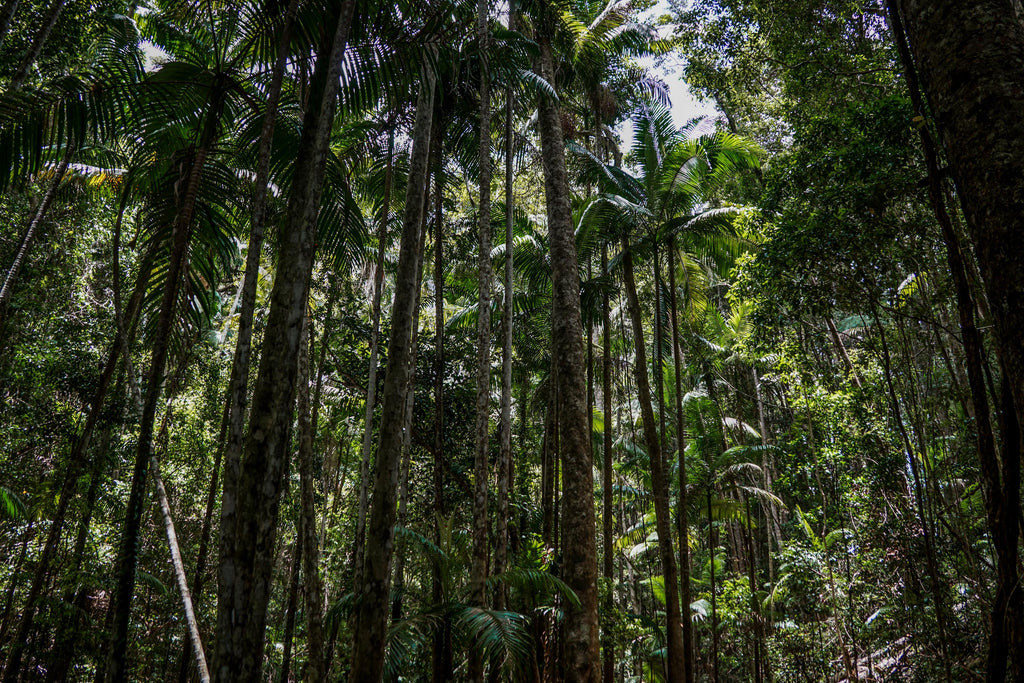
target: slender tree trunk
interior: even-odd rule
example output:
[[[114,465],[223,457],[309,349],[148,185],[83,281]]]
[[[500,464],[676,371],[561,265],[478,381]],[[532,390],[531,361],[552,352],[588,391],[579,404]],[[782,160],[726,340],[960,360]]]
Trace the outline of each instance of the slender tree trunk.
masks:
[[[37,231],[48,210],[65,175],[75,148],[69,146],[55,171],[48,187],[30,222],[18,251],[0,289],[0,332],[5,328],[7,320],[7,310],[20,270],[24,263]]]
[[[173,571],[182,601],[187,631],[194,655],[195,663],[201,683],[209,683],[210,676],[190,593],[168,499],[159,468],[159,464],[154,452],[149,462],[161,511],[171,556]]]
[[[489,554],[488,537],[489,431],[490,418],[491,292],[492,269],[491,258],[491,209],[490,106],[490,93],[487,57],[489,46],[489,0],[478,0],[477,29],[477,42],[482,61],[480,86],[479,179],[478,229],[479,233],[478,277],[478,308],[474,452],[473,546],[469,591],[469,603],[483,607],[486,603],[485,589]],[[469,680],[482,681],[483,665],[479,655],[479,648],[472,647],[469,664]]]
[[[684,681],[686,664],[681,625],[677,568],[672,546],[671,518],[669,504],[668,482],[665,472],[665,465],[651,398],[651,388],[649,383],[642,317],[635,282],[632,253],[625,241],[623,247],[624,251],[622,263],[623,283],[627,298],[627,305],[633,330],[635,362],[634,369],[637,385],[637,397],[640,405],[644,439],[650,462],[659,554],[662,565],[665,590],[667,625],[666,629],[667,641],[666,679],[671,683]]]
[[[6,0],[0,11],[0,47],[8,33],[15,14],[20,4],[19,0]]]
[[[605,619],[610,623],[614,604],[614,596],[612,588],[614,576],[614,553],[613,512],[614,508],[612,493],[614,480],[612,440],[613,435],[612,412],[612,399],[613,395],[610,302],[608,292],[604,290],[602,296],[603,328],[602,369],[602,391],[604,420],[602,478],[602,524],[604,553],[603,558],[603,576],[609,585],[608,594],[603,606]],[[615,671],[615,652],[614,641],[610,634],[606,634],[603,646],[603,683],[613,683]],[[601,268],[603,277],[609,274],[608,254],[608,245],[603,243],[601,253]]]
[[[311,405],[310,396],[310,340],[312,336],[312,322],[307,315],[303,333],[304,339],[299,351],[299,366],[297,396],[297,419],[299,432],[298,463],[300,482],[300,533],[303,537],[301,559],[302,565],[306,627],[307,657],[301,680],[318,683],[324,679],[323,594],[319,565],[320,558],[316,527],[313,451],[313,443],[315,436],[312,413],[319,406]]]
[[[40,55],[44,46],[56,24],[62,12],[66,0],[53,0],[48,9],[46,14],[35,35],[28,51],[23,58],[11,80],[7,89],[8,94],[21,88]]]
[[[298,609],[300,578],[302,563],[301,557],[302,553],[302,535],[300,533],[291,546],[291,565],[289,573],[288,594],[283,639],[283,647],[282,664],[278,681],[282,683],[288,683],[290,679],[296,613]]]
[[[364,562],[364,580],[356,611],[353,647],[349,680],[353,683],[375,683],[381,680],[387,616],[390,564],[394,543],[395,508],[402,440],[401,426],[410,374],[415,371],[411,364],[411,346],[420,283],[422,242],[421,227],[431,138],[435,77],[431,70],[425,68],[418,95],[401,243],[392,315],[391,333],[382,399],[382,427],[378,448],[377,461]]]
[[[514,197],[513,190],[514,142],[514,102],[512,88],[507,88],[506,93],[504,192],[505,190],[505,255],[504,274],[502,376],[500,415],[500,450],[497,464],[497,499],[494,574],[499,575],[506,571],[509,538],[508,529],[509,501],[512,461],[512,434],[511,415],[512,393],[512,357],[514,273]],[[495,597],[495,609],[504,610],[506,606],[506,586],[498,585]],[[514,11],[514,0],[510,12]]]
[[[393,180],[394,144],[393,127],[389,134],[387,163],[384,187],[384,198],[378,222],[377,239],[378,244],[375,265],[373,291],[371,303],[371,325],[367,389],[364,413],[364,427],[361,452],[360,481],[355,538],[353,549],[355,565],[353,585],[356,595],[361,591],[365,550],[365,529],[369,503],[369,493],[372,453],[374,416],[376,398],[380,327],[381,301],[383,286],[384,264],[387,230],[390,214],[390,198]]]
[[[432,138],[432,163],[434,175],[434,221],[433,226],[434,254],[435,338],[434,380],[434,434],[433,487],[435,543],[441,543],[441,524],[446,518],[446,509],[444,495],[444,374],[445,370],[444,289],[445,276],[444,271],[443,204],[444,179],[442,159],[443,147],[441,116],[435,114]],[[446,683],[452,679],[453,665],[452,658],[451,621],[446,615],[442,619],[442,625],[434,635],[432,658],[432,683]],[[442,572],[439,562],[433,562],[432,567],[432,604],[441,605],[445,600]]]
[[[140,429],[127,508],[119,553],[117,583],[112,602],[113,626],[106,676],[109,683],[120,683],[128,678],[127,661],[128,634],[140,543],[140,536],[148,469],[155,452],[154,431],[156,412],[163,386],[180,289],[187,260],[198,193],[207,157],[217,135],[224,98],[223,91],[214,89],[211,94],[198,146],[188,151],[187,170],[180,179],[185,189],[171,232],[171,250],[155,333],[150,365],[140,420]]]
[[[688,482],[686,471],[685,448],[685,420],[682,401],[682,375],[683,367],[682,350],[679,334],[679,325],[676,278],[676,250],[674,237],[670,237],[668,244],[668,263],[670,294],[671,326],[671,338],[674,366],[674,395],[675,401],[679,495],[677,503],[677,518],[679,541],[679,563],[683,649],[685,657],[684,672],[685,683],[693,683],[694,677],[693,659],[694,655],[691,608],[688,506],[687,494]]]
[[[82,515],[79,521],[70,573],[78,585],[66,591],[63,597],[64,604],[74,605],[71,614],[64,617],[60,623],[46,674],[47,683],[66,681],[75,657],[75,641],[88,591],[83,578],[80,574],[85,553],[89,530],[93,516],[103,474],[109,460],[108,454],[111,437],[112,425],[108,423],[101,433],[100,442],[93,458],[90,480]],[[11,578],[17,576],[17,569],[24,557],[24,544],[22,554]],[[3,633],[4,629],[0,629],[0,643],[3,643]]]
[[[565,535],[563,547],[563,578],[579,597],[580,606],[564,605],[564,658],[561,666],[567,678],[582,683],[595,683],[600,679],[599,650],[596,535],[591,444],[591,426],[588,422],[579,274],[565,160],[565,150],[558,103],[543,95],[539,100],[538,127],[540,132],[551,255],[552,289],[552,351],[558,371],[559,429],[559,448],[563,469],[563,508]],[[549,31],[552,23],[542,19],[538,27],[539,73],[547,82],[554,83],[554,59]],[[545,2],[546,14],[552,10]]]
[[[411,462],[413,420],[415,401],[415,373],[410,373],[402,422],[403,428],[402,455],[399,485],[397,524],[405,528],[407,519],[408,503],[408,491]],[[391,615],[392,622],[402,620],[405,583],[406,542],[399,538],[396,551],[396,559],[393,571],[393,579],[394,585]],[[415,369],[418,350],[419,326],[417,322],[413,329],[411,366]],[[421,246],[426,235],[425,225],[421,229]],[[415,310],[419,311],[420,299],[418,295]],[[426,216],[424,210],[424,221]]]
[[[270,158],[277,113],[289,51],[290,39],[299,0],[290,0],[284,18],[271,78],[257,152],[257,167],[253,193],[252,220],[241,289],[236,343],[228,386],[226,405],[226,440],[222,432],[223,454],[218,453],[218,459],[223,458],[224,480],[220,514],[219,566],[218,575],[218,634],[223,635],[230,630],[231,613],[226,606],[230,604],[238,570],[235,552],[235,527],[238,510],[238,491],[247,403],[247,391],[259,270],[265,232],[267,195],[270,175]],[[201,575],[206,566],[209,544],[201,544],[196,564],[196,597],[200,596],[203,585]],[[216,658],[227,657],[231,659],[236,651],[229,642],[218,640]],[[209,519],[217,490],[216,481],[220,465],[217,461],[207,504],[207,515]],[[204,539],[210,526],[204,517]]]
[[[67,513],[79,475],[86,462],[86,456],[93,432],[98,421],[123,348],[129,346],[120,337],[123,326],[119,324],[117,333],[100,376],[97,388],[81,433],[69,454],[57,509],[51,522],[44,547],[38,562],[26,600],[24,610],[4,672],[3,683],[14,683],[20,674],[21,659],[32,631],[38,601],[45,587],[45,580],[49,573],[49,568],[60,542]],[[134,320],[138,313],[148,282],[148,273],[154,256],[150,253],[143,258],[129,306],[129,318]],[[118,287],[119,277],[115,274],[114,282],[115,302],[119,301]],[[119,237],[121,221],[117,220],[115,234]],[[117,246],[115,236],[115,255]]]
[[[221,598],[218,602],[218,651],[214,676],[217,681],[254,680],[261,676],[266,615],[271,589],[273,557],[282,477],[288,455],[296,394],[297,360],[308,299],[315,249],[315,227],[320,205],[325,165],[337,102],[342,58],[355,8],[355,0],[342,1],[333,28],[318,52],[313,78],[312,101],[306,111],[291,187],[285,227],[280,232],[278,265],[254,393],[248,438],[238,478],[234,524],[221,533],[229,538],[226,557],[222,555]]]

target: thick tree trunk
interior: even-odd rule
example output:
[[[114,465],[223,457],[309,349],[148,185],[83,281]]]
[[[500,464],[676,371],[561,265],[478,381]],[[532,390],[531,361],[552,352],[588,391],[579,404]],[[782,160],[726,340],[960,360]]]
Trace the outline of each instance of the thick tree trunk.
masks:
[[[990,306],[997,350],[1010,384],[1018,422],[1024,422],[1024,339],[1019,332],[1024,328],[1024,187],[1019,180],[1024,176],[1024,26],[1017,18],[1011,0],[979,0],[971,3],[952,0],[897,0],[913,56],[927,96],[970,231]],[[1018,665],[1017,672],[1024,674],[1024,665]]]
[[[667,641],[666,679],[671,683],[684,682],[686,665],[681,625],[677,568],[672,546],[671,518],[669,504],[668,482],[656,420],[654,414],[648,373],[642,316],[636,289],[632,254],[627,243],[623,244],[624,251],[622,263],[623,281],[634,338],[634,372],[637,384],[637,396],[640,405],[644,439],[650,463],[659,554],[661,560],[665,590],[667,625],[666,629]]]
[[[490,392],[491,323],[490,318],[492,268],[491,259],[491,221],[490,94],[486,55],[489,44],[489,0],[478,0],[477,29],[477,42],[482,61],[480,88],[479,131],[479,202],[477,207],[479,239],[478,270],[478,307],[474,452],[473,547],[469,591],[469,603],[482,607],[487,603],[485,590],[489,555],[488,522]],[[482,680],[483,666],[479,656],[479,649],[474,647],[471,651],[469,666],[469,680],[476,681]]]
[[[394,543],[395,508],[402,441],[402,421],[410,374],[415,370],[411,365],[411,346],[420,284],[422,240],[421,229],[431,136],[435,79],[432,71],[424,69],[418,96],[400,250],[392,315],[391,333],[382,399],[382,426],[377,455],[377,462],[363,568],[363,584],[356,611],[353,646],[349,680],[353,683],[375,683],[381,680],[388,611],[389,572]]]
[[[237,481],[234,524],[220,531],[227,540],[222,549],[216,666],[214,676],[217,681],[255,680],[261,676],[266,615],[270,594],[281,481],[290,446],[301,330],[306,313],[315,249],[314,235],[332,126],[337,105],[341,62],[355,8],[355,0],[346,0],[339,6],[335,24],[317,55],[312,88],[313,98],[306,112],[291,187],[285,228],[280,233],[278,265],[261,356],[260,370],[255,385],[248,438]]]
[[[1014,489],[1005,488],[996,449],[983,370],[983,344],[975,320],[975,307],[967,274],[966,260],[946,206],[940,178],[938,153],[928,127],[924,125],[918,128],[928,171],[929,197],[946,244],[948,262],[956,295],[978,446],[984,500],[997,558],[997,589],[990,622],[989,645],[986,668],[989,682],[1005,680],[1011,638],[1017,651],[1021,652],[1024,624],[1020,597],[1013,598],[1018,581],[1017,561],[1018,549],[1016,534],[1019,514],[1019,494],[1012,482],[1013,476],[1006,477],[1006,483]],[[912,101],[919,115],[926,116],[917,75],[906,39],[901,15],[893,0],[887,0],[889,15]],[[1004,453],[1003,462],[1012,469],[1019,469],[1019,458],[1007,460]],[[1016,674],[1019,679],[1023,662],[1016,662]]]
[[[218,459],[223,458],[223,490],[220,512],[220,535],[218,584],[218,633],[224,634],[229,626],[220,620],[230,613],[220,609],[231,602],[230,590],[236,573],[234,547],[241,457],[244,435],[252,338],[260,263],[265,232],[267,195],[270,175],[271,151],[279,101],[289,52],[290,39],[299,0],[290,0],[284,18],[271,78],[257,152],[257,167],[253,193],[252,219],[240,296],[237,337],[228,386],[226,405],[226,440],[222,431],[223,455],[218,454]],[[207,514],[204,520],[203,538],[196,564],[195,592],[198,600],[203,586],[202,574],[207,562],[209,520],[215,501],[220,462],[216,462],[207,505]]]
[[[593,469],[591,447],[591,426],[588,422],[582,323],[580,308],[580,283],[565,158],[565,149],[558,102],[542,95],[539,102],[538,123],[541,140],[550,245],[552,280],[552,351],[557,369],[559,410],[559,448],[563,469],[564,496],[562,514],[564,519],[563,578],[579,597],[580,606],[565,605],[563,670],[567,679],[583,683],[595,683],[600,679],[598,618],[597,564]],[[554,59],[550,37],[542,19],[538,35],[540,77],[554,84]]]

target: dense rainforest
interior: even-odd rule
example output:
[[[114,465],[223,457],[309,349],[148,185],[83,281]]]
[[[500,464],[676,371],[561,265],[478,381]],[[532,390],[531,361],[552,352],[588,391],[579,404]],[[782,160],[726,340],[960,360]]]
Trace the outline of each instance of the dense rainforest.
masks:
[[[3,681],[246,681],[699,682],[1024,681],[1021,467],[1024,414],[1024,6],[1008,0],[3,0],[0,18],[0,674]],[[684,91],[717,113],[689,119]]]

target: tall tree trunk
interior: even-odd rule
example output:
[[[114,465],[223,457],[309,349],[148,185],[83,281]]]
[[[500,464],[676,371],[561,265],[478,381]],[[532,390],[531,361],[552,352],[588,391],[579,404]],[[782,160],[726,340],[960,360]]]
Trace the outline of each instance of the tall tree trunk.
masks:
[[[19,0],[6,0],[0,11],[0,46],[2,46],[4,40],[9,31],[14,16],[20,4]]]
[[[444,257],[443,212],[444,181],[442,157],[443,147],[441,116],[435,114],[432,137],[432,162],[434,177],[434,221],[433,226],[434,254],[435,338],[434,380],[434,443],[433,466],[433,501],[435,542],[441,544],[441,521],[447,517],[444,496],[444,377],[445,361],[444,357],[445,341],[444,318]],[[453,663],[452,658],[451,621],[444,615],[441,626],[434,635],[432,658],[432,683],[445,683],[452,679]],[[445,599],[442,573],[440,563],[435,561],[432,565],[432,604],[440,605]]]
[[[979,0],[971,3],[952,0],[896,0],[914,58],[957,189],[983,277],[994,326],[996,348],[1010,384],[1018,422],[1024,422],[1024,339],[1019,332],[1024,328],[1024,194],[1020,188],[1020,178],[1024,176],[1024,25],[1019,21],[1009,0]],[[1024,653],[1024,630],[1016,623],[1012,648]],[[1024,662],[1015,664],[1014,675],[1024,675]]]
[[[224,95],[221,90],[213,90],[198,146],[188,152],[187,170],[180,179],[185,189],[171,232],[171,250],[155,333],[150,364],[140,420],[140,427],[131,485],[118,557],[117,582],[112,602],[113,630],[105,678],[111,683],[120,683],[128,678],[127,653],[129,628],[140,542],[140,536],[148,469],[155,452],[154,431],[156,412],[162,390],[170,348],[170,341],[192,230],[197,198],[207,156],[217,135]]]
[[[24,263],[37,231],[49,208],[66,173],[75,148],[69,147],[55,170],[51,181],[30,222],[14,260],[11,265],[0,289],[0,333],[5,328],[7,316],[7,310],[17,278]]]
[[[640,405],[644,439],[650,462],[659,554],[661,560],[665,590],[667,624],[666,629],[667,642],[666,679],[671,683],[684,681],[686,664],[681,625],[677,568],[672,546],[671,517],[669,503],[668,483],[656,419],[654,415],[647,365],[642,316],[635,283],[632,252],[624,239],[622,265],[623,281],[634,338],[634,372],[637,384],[637,397]]]
[[[359,492],[355,538],[353,549],[355,563],[353,584],[356,595],[361,591],[365,548],[365,527],[369,504],[369,493],[372,453],[374,414],[376,402],[381,307],[387,227],[390,215],[390,198],[393,180],[394,154],[394,135],[393,127],[389,133],[387,164],[385,174],[383,203],[378,217],[377,246],[371,307],[371,325],[367,389],[364,413],[364,427],[361,450]]]
[[[319,407],[310,403],[310,340],[312,336],[312,322],[307,315],[303,333],[304,340],[300,347],[297,399],[297,420],[299,432],[298,447],[298,466],[300,481],[300,517],[299,532],[303,537],[301,559],[304,582],[304,611],[306,622],[307,658],[301,680],[318,683],[324,679],[323,594],[319,565],[320,558],[316,527],[313,451],[315,432],[313,413]],[[330,313],[328,309],[328,325]]]
[[[1019,596],[1017,562],[1018,547],[1016,537],[1020,504],[1011,502],[1020,496],[1012,484],[1012,476],[1006,478],[1005,489],[997,455],[983,371],[983,344],[975,320],[975,307],[968,278],[966,260],[946,205],[941,184],[938,153],[927,124],[918,127],[928,173],[929,197],[946,244],[948,262],[956,294],[979,455],[984,501],[997,559],[997,588],[990,621],[989,646],[986,668],[989,681],[1004,681],[1011,640],[1016,652],[1020,652],[1024,614]],[[902,18],[894,0],[887,0],[889,15],[912,101],[919,115],[926,116],[917,76],[904,30]],[[1019,468],[1019,458],[1015,464],[1003,455],[1004,467]],[[1019,679],[1023,663],[1018,661],[1016,674]]]
[[[400,250],[392,315],[391,333],[382,399],[382,420],[365,556],[363,584],[356,611],[353,646],[349,680],[353,683],[375,683],[381,680],[388,610],[389,572],[394,543],[395,506],[402,442],[401,426],[410,374],[415,370],[411,364],[411,345],[420,283],[422,242],[421,227],[431,138],[435,77],[431,69],[424,69],[417,104]]]
[[[512,360],[514,265],[513,257],[514,243],[514,196],[513,192],[514,144],[514,100],[512,88],[506,88],[504,193],[505,197],[505,246],[502,353],[502,376],[500,414],[500,449],[497,464],[497,499],[494,567],[494,575],[501,575],[506,569],[509,538],[508,529],[509,501],[512,461],[512,434],[511,415],[512,393]],[[495,596],[495,609],[504,610],[506,606],[506,587],[499,584]],[[514,11],[514,0],[510,12]],[[514,23],[510,18],[510,26]]]
[[[558,102],[543,95],[539,100],[538,123],[541,140],[548,222],[552,279],[552,351],[558,371],[559,423],[559,448],[563,469],[565,542],[563,546],[563,578],[580,599],[580,606],[565,605],[564,628],[565,658],[562,663],[566,678],[583,683],[595,683],[600,679],[598,618],[597,562],[591,441],[591,426],[588,422],[582,323],[580,308],[580,283],[565,158],[565,149]],[[538,24],[539,76],[554,84],[554,59],[549,31],[553,22],[543,20]],[[553,9],[545,2],[546,14]]]
[[[397,521],[398,526],[406,527],[408,504],[408,491],[411,462],[413,420],[415,401],[415,373],[410,373],[402,424],[403,435],[401,468],[400,472]],[[393,571],[393,581],[394,585],[391,615],[392,622],[402,620],[405,585],[406,544],[403,539],[399,539],[396,551],[396,559]],[[411,366],[415,369],[418,352],[419,325],[417,323],[413,328]],[[420,299],[418,295],[414,309],[419,311]],[[425,237],[425,230],[421,228],[421,244]]]
[[[486,603],[485,591],[489,553],[488,522],[490,388],[491,323],[490,316],[492,268],[491,259],[491,209],[490,106],[490,92],[487,57],[489,46],[489,0],[478,0],[477,27],[478,50],[481,56],[480,102],[479,117],[479,187],[478,220],[479,242],[478,267],[478,305],[474,455],[473,544],[469,591],[469,603],[483,607]],[[477,647],[472,647],[469,664],[469,680],[482,681],[483,666]]]
[[[253,191],[252,219],[240,296],[237,336],[226,397],[226,439],[222,429],[223,456],[218,452],[218,459],[223,458],[223,493],[221,498],[218,585],[218,635],[229,631],[230,624],[221,620],[232,618],[226,607],[232,600],[231,593],[237,573],[235,550],[235,526],[238,509],[238,490],[246,413],[250,360],[259,270],[266,224],[266,211],[272,144],[282,86],[287,65],[291,34],[299,0],[290,0],[284,17],[265,107],[257,153],[257,168]],[[206,566],[209,543],[201,543],[196,565],[195,592],[198,601],[203,587],[202,573]],[[208,539],[211,517],[217,489],[216,482],[221,463],[217,461],[207,503],[207,511],[204,523],[203,538]],[[218,640],[217,659],[236,650]]]
[[[290,446],[301,330],[306,313],[315,249],[315,227],[320,205],[326,159],[337,104],[342,57],[355,8],[355,0],[341,2],[333,29],[318,50],[314,71],[311,102],[306,111],[289,198],[286,223],[280,234],[277,269],[252,406],[249,433],[233,496],[236,503],[234,524],[220,531],[228,540],[222,550],[222,559],[215,680],[226,681],[259,679],[262,666],[266,613],[270,595],[276,529],[282,477]]]
[[[45,580],[49,573],[49,567],[59,546],[67,513],[79,475],[86,462],[86,454],[123,349],[129,345],[121,336],[124,325],[119,324],[115,339],[100,375],[98,385],[84,425],[68,457],[57,509],[51,521],[47,536],[25,603],[25,607],[4,672],[3,683],[12,683],[18,679],[23,654],[33,627],[37,603],[45,587]],[[138,314],[148,282],[148,275],[153,256],[151,252],[143,257],[134,289],[130,299],[128,317],[133,320]],[[115,292],[115,302],[119,301],[119,277],[115,266],[114,288]],[[114,234],[119,236],[121,220],[117,220]],[[115,237],[115,255],[117,245]]]
[[[676,250],[674,237],[670,237],[668,244],[668,263],[670,294],[670,312],[671,338],[674,366],[674,405],[676,416],[676,425],[678,476],[679,492],[677,504],[677,518],[679,541],[679,564],[683,650],[685,655],[684,674],[685,683],[692,683],[694,679],[693,658],[694,654],[691,609],[688,507],[687,494],[688,480],[686,472],[685,449],[685,418],[683,410],[682,372],[683,368],[682,349],[679,337],[679,326],[676,277]]]
[[[12,77],[7,89],[8,94],[21,88],[40,55],[44,46],[56,24],[63,10],[66,0],[53,0],[48,9],[46,14],[35,35],[28,51],[24,56],[15,73]]]
[[[160,507],[171,557],[173,571],[181,598],[188,636],[191,644],[200,683],[209,683],[210,677],[204,649],[202,644],[191,595],[172,517],[168,498],[159,469],[159,463],[154,452],[149,462]]]
[[[612,493],[614,478],[612,440],[613,433],[612,416],[612,401],[613,395],[612,372],[611,325],[609,293],[605,289],[602,294],[603,328],[602,369],[602,390],[604,421],[602,477],[602,524],[604,553],[603,558],[603,576],[609,584],[608,594],[603,606],[605,618],[610,622],[614,604],[614,595],[612,589],[614,574],[614,565],[613,500]],[[603,683],[613,683],[615,668],[615,652],[614,641],[610,634],[606,634],[603,650]],[[607,276],[609,271],[607,243],[603,243],[601,253],[601,270],[603,276]]]
[[[291,568],[290,566],[283,640],[283,646],[282,665],[278,679],[279,683],[289,683],[290,678],[294,638],[294,633],[299,597],[300,577],[302,565],[301,557],[302,553],[302,536],[301,532],[293,542],[291,548]]]

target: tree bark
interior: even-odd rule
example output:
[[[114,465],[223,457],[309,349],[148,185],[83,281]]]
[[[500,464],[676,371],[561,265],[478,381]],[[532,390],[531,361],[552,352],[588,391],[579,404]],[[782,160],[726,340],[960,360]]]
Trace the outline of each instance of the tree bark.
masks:
[[[159,463],[154,452],[150,458],[150,465],[170,551],[173,571],[182,601],[187,630],[199,677],[200,683],[209,683],[210,677],[204,649],[202,644],[198,625],[183,563],[167,495],[159,469]]]
[[[900,11],[923,88],[928,99],[973,242],[990,305],[997,351],[1009,381],[1018,422],[1024,422],[1024,340],[1019,331],[1024,328],[1024,190],[1019,179],[1024,176],[1024,25],[1017,19],[1011,0],[982,0],[967,3],[954,0],[897,0],[896,5]],[[1024,673],[1024,663],[1016,671]]]
[[[491,224],[490,91],[487,58],[489,46],[489,0],[478,0],[477,23],[477,40],[481,63],[479,121],[479,202],[477,207],[479,240],[478,269],[478,306],[474,448],[473,546],[469,590],[469,604],[483,607],[486,603],[486,582],[489,554],[488,521],[490,392],[491,321],[490,316],[492,268],[491,259]],[[469,679],[474,682],[482,680],[483,666],[477,647],[470,649]]]
[[[0,289],[0,331],[4,330],[7,320],[7,310],[17,278],[24,263],[37,231],[51,204],[58,188],[65,175],[74,151],[74,147],[69,147],[57,168],[51,181],[30,222],[18,251]]]
[[[666,680],[673,683],[685,680],[685,652],[683,648],[677,569],[672,546],[671,518],[669,504],[668,483],[656,419],[654,415],[647,365],[642,316],[635,283],[632,253],[624,239],[622,265],[623,281],[634,338],[634,372],[637,384],[637,396],[640,405],[644,439],[650,463],[659,553],[661,559],[665,591],[667,624],[666,631],[667,639]]]
[[[422,246],[421,226],[431,138],[435,78],[431,69],[424,69],[417,104],[398,267],[386,372],[382,398],[382,419],[365,556],[363,562],[363,584],[356,610],[353,645],[349,680],[353,683],[376,683],[381,680],[388,611],[389,572],[394,543],[395,508],[402,440],[402,420],[410,375],[414,370],[411,364],[411,346],[421,272],[420,266]]]
[[[584,683],[595,683],[600,679],[599,650],[596,533],[594,505],[594,483],[591,444],[591,426],[588,422],[579,274],[565,160],[565,149],[558,102],[543,95],[539,103],[538,119],[545,184],[552,279],[552,352],[557,369],[559,410],[559,448],[563,469],[563,510],[565,534],[563,549],[563,578],[580,600],[580,606],[565,605],[563,670],[567,679]],[[549,83],[554,83],[554,65],[549,22],[542,19],[538,25],[539,75]],[[547,14],[552,9],[545,3]]]
[[[434,441],[433,468],[433,497],[435,542],[441,544],[441,521],[446,518],[446,508],[444,496],[444,442],[444,384],[445,362],[444,297],[444,262],[443,195],[444,181],[442,155],[441,117],[435,113],[432,136],[432,162],[434,177],[434,219],[433,228],[434,250],[435,344],[434,373]],[[445,683],[451,680],[453,673],[451,620],[444,615],[440,629],[434,635],[432,655],[432,683]],[[445,599],[441,565],[433,561],[431,595],[433,605],[441,605]]]
[[[507,88],[506,93],[504,193],[505,197],[505,246],[502,353],[502,377],[500,411],[500,449],[496,467],[497,502],[494,565],[494,575],[501,575],[506,569],[509,538],[508,527],[509,505],[512,459],[512,433],[511,416],[512,394],[512,357],[514,273],[514,196],[513,192],[514,140],[514,102],[512,88]],[[495,596],[495,609],[504,610],[506,606],[506,588],[499,584]],[[514,11],[514,3],[510,11]]]
[[[674,365],[674,405],[676,416],[676,431],[679,493],[677,504],[677,518],[679,541],[679,565],[683,651],[685,656],[684,671],[684,683],[692,683],[694,679],[693,658],[694,654],[691,609],[688,506],[687,494],[688,480],[686,471],[685,448],[685,417],[683,409],[682,375],[683,367],[682,350],[679,334],[679,327],[676,276],[676,251],[674,237],[670,237],[668,244],[668,263],[670,294],[671,328],[671,337]]]
[[[29,49],[12,78],[7,90],[8,93],[16,91],[22,87],[36,61],[40,55],[45,44],[57,23],[65,4],[65,0],[53,0],[42,23],[35,35]]]
[[[380,325],[381,301],[383,284],[385,251],[388,221],[390,216],[390,198],[393,179],[394,144],[393,128],[389,135],[387,165],[385,175],[383,203],[378,221],[377,239],[378,243],[375,265],[373,291],[371,303],[371,324],[367,389],[364,413],[364,427],[361,452],[359,494],[354,549],[355,564],[353,586],[356,594],[361,593],[365,547],[365,527],[369,504],[369,490],[372,454],[374,415],[376,400]]]
[[[222,537],[228,539],[222,554],[215,681],[255,680],[261,676],[267,607],[270,596],[274,550],[282,478],[290,446],[302,325],[306,314],[315,249],[315,229],[323,185],[324,170],[337,103],[342,59],[355,8],[355,0],[346,0],[339,6],[332,33],[326,35],[317,55],[311,91],[313,96],[305,115],[291,187],[285,227],[280,232],[278,265],[253,399],[248,436],[238,478],[234,524],[222,530]]]
[[[231,615],[225,608],[232,600],[233,581],[236,575],[235,554],[235,526],[238,509],[238,490],[247,406],[247,390],[259,270],[266,224],[266,209],[272,145],[284,75],[286,70],[292,29],[299,0],[290,0],[278,44],[257,151],[257,167],[253,193],[252,219],[240,298],[237,337],[228,386],[226,405],[227,428],[223,451],[223,489],[220,513],[220,534],[218,584],[218,634],[225,634],[230,626],[221,619]],[[195,585],[197,600],[203,587],[201,572],[205,569],[209,540],[201,544],[196,566]],[[211,494],[207,502],[207,518],[211,513],[217,488],[215,480],[211,485]],[[217,659],[229,651],[220,648],[229,646],[218,639]],[[209,525],[204,518],[204,539],[208,538]],[[220,468],[219,461],[215,466],[214,481]]]
[[[608,292],[604,291],[602,295],[603,327],[602,374],[602,384],[604,421],[602,477],[602,524],[604,553],[603,558],[603,576],[608,584],[608,594],[603,606],[605,618],[610,620],[614,605],[613,585],[614,577],[613,487],[614,481],[612,439],[613,435],[612,412],[612,399],[613,395],[610,302]],[[610,634],[605,634],[603,646],[603,683],[613,683],[615,670],[615,651],[614,642]],[[603,243],[601,253],[601,265],[602,275],[607,276],[609,271],[607,243]]]
[[[299,533],[303,536],[301,559],[302,566],[306,625],[307,657],[301,680],[317,683],[324,680],[323,593],[319,565],[320,556],[316,528],[313,451],[313,443],[315,436],[312,413],[319,407],[311,404],[310,395],[310,340],[312,336],[312,322],[307,315],[303,333],[303,342],[300,347],[297,401],[297,420],[299,432],[298,455],[298,465],[300,481],[300,516]]]
[[[986,670],[989,682],[1005,680],[1011,643],[1015,652],[1022,652],[1024,633],[1024,609],[1019,598],[1017,560],[1018,550],[1016,528],[1019,523],[1019,495],[1012,471],[1019,470],[1019,460],[1003,458],[1004,467],[1010,468],[1004,484],[996,449],[983,370],[983,343],[975,321],[975,307],[968,278],[966,260],[946,206],[940,178],[938,152],[926,124],[918,127],[928,174],[930,200],[946,244],[948,262],[955,289],[978,447],[983,495],[997,560],[997,588],[991,616]],[[901,14],[894,0],[887,0],[889,16],[911,98],[917,113],[923,117],[926,113],[920,94],[920,87],[905,33]],[[1019,679],[1024,662],[1017,661],[1015,675]]]

